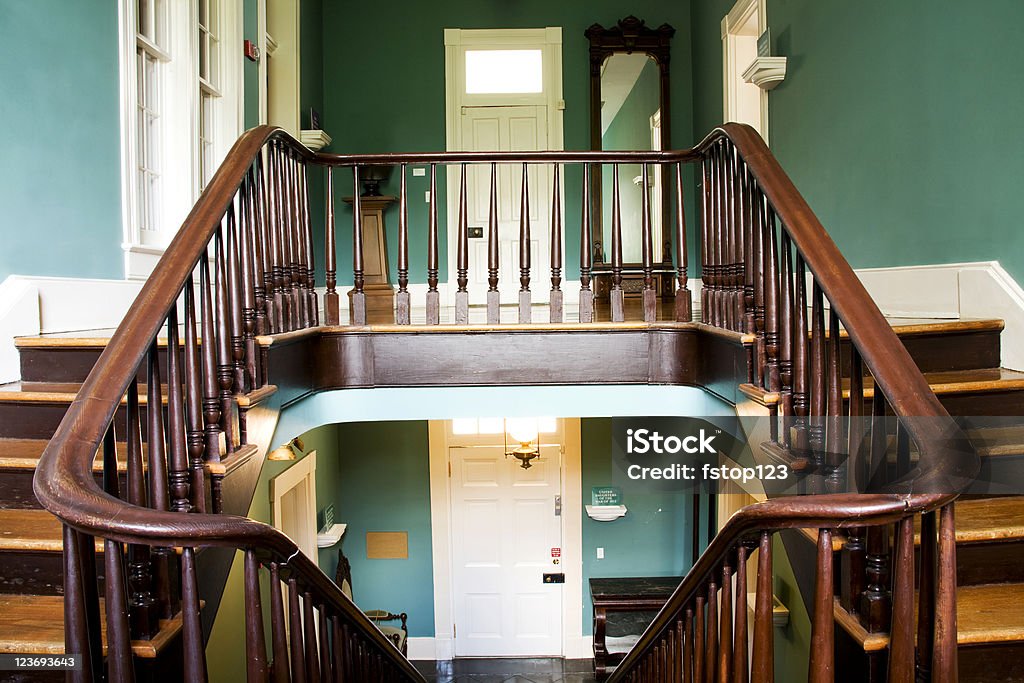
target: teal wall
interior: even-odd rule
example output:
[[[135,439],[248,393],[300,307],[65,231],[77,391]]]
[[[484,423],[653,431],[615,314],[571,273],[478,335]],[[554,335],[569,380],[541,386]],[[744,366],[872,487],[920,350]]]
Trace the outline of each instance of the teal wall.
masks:
[[[689,548],[689,531],[691,524],[688,513],[692,497],[679,493],[658,493],[640,494],[631,492],[622,498],[629,512],[626,516],[613,522],[598,522],[591,519],[582,510],[583,576],[583,635],[592,635],[593,617],[589,585],[589,578],[633,576],[681,576],[690,567]],[[610,418],[581,419],[582,481],[583,504],[590,503],[592,487],[612,485],[612,423]],[[597,547],[604,547],[605,559],[596,559]]]
[[[4,87],[0,101],[0,125],[7,131],[0,156],[0,245],[0,282],[12,273],[82,277],[119,278],[123,273],[121,243],[117,3],[106,0],[5,0],[0,5],[0,75]]]
[[[238,681],[238,672],[245,670],[244,619],[243,554],[237,551],[207,644],[209,680],[215,683]],[[331,500],[340,477],[337,453],[338,429],[337,425],[325,425],[301,434],[304,450],[295,461],[264,461],[247,517],[266,523],[272,523],[270,481],[310,453],[316,451],[316,494],[319,512],[323,506],[320,501]],[[261,572],[265,623],[269,625],[269,583],[265,572]],[[333,569],[321,556],[320,568],[333,574]]]
[[[1024,54],[1019,28],[1024,22],[1024,4],[1016,0],[991,0],[981,3],[935,0],[820,2],[813,0],[767,0],[774,54],[788,57],[787,79],[769,94],[771,148],[854,267],[890,266],[998,259],[1018,281],[1024,278],[1024,234],[1020,229],[1024,198],[1018,187],[1024,172],[1024,137],[1018,133],[1024,114],[1024,90],[1016,86]],[[732,0],[706,0],[692,4],[694,56],[694,130],[700,135],[722,119],[720,20],[733,4]]]
[[[318,509],[334,502],[336,520],[348,524],[342,546],[352,568],[354,601],[364,610],[379,609],[407,613],[410,637],[434,636],[432,549],[429,484],[429,461],[427,421],[348,423],[338,425],[334,453],[338,475],[334,482],[321,484],[318,471]],[[408,533],[409,559],[366,559],[366,532],[404,531]],[[320,566],[333,578],[337,562],[337,548],[320,552]]]
[[[513,3],[460,0],[432,3],[403,0],[397,3],[325,3],[324,8],[324,122],[334,141],[330,150],[341,153],[360,153],[445,150],[444,28],[534,28],[559,25],[563,31],[564,146],[569,150],[589,149],[589,78],[588,43],[582,32],[594,22],[609,26],[631,13],[656,26],[667,22],[678,29],[672,44],[673,65],[672,88],[673,133],[677,146],[692,137],[689,27],[690,0],[667,3],[656,0],[563,0],[519,0]],[[427,204],[421,200],[429,186],[429,177],[410,177],[408,183],[410,201],[410,280],[425,282]],[[581,170],[572,166],[564,173],[566,190],[565,243],[566,277],[578,278]],[[339,199],[352,193],[351,174],[339,173],[335,182],[340,225],[351,225],[351,213]],[[338,238],[339,282],[351,283],[351,239]],[[397,208],[386,217],[389,245],[397,244]],[[444,216],[441,210],[441,280],[447,280]],[[389,250],[392,278],[397,269],[397,251]],[[399,180],[395,174],[386,190],[396,195]],[[439,173],[439,196],[445,196],[444,173]]]

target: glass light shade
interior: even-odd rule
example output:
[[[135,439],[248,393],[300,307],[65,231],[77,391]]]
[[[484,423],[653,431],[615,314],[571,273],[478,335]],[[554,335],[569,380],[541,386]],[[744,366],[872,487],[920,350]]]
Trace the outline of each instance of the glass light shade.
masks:
[[[538,422],[536,418],[508,418],[506,425],[507,432],[511,438],[521,444],[529,444],[537,438],[538,434]]]

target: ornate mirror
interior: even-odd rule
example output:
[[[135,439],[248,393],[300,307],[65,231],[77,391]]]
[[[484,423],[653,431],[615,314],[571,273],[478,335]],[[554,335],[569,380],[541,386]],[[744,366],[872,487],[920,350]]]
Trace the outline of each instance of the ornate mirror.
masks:
[[[609,29],[595,23],[584,32],[590,42],[591,146],[592,150],[667,150],[671,148],[669,81],[670,41],[676,30],[667,24],[652,29],[642,20],[630,15]],[[623,288],[630,294],[637,287],[641,256],[640,208],[642,199],[641,164],[620,164],[619,184],[624,272]],[[612,167],[593,168],[591,193],[595,223],[593,245],[595,285],[597,296],[607,296],[610,255],[604,246],[610,244],[613,179]],[[662,224],[669,213],[669,192],[664,191],[667,179],[660,167],[650,168],[652,226],[656,271],[671,271],[672,254],[671,231]],[[671,276],[658,273],[658,288],[664,295],[671,287]]]

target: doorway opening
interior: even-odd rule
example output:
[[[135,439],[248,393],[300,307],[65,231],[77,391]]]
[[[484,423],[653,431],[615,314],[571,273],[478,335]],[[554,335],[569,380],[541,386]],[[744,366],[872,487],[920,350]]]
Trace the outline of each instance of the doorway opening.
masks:
[[[722,19],[721,32],[723,47],[723,88],[725,121],[750,124],[768,143],[768,93],[753,83],[746,81],[742,76],[758,56],[757,47],[758,39],[767,28],[766,9],[766,0],[738,0],[730,12]]]
[[[446,145],[448,151],[526,151],[563,150],[561,52],[561,27],[537,29],[495,29],[479,30],[445,29],[446,79]],[[513,165],[497,165],[498,285],[501,304],[514,304],[518,302],[521,206],[523,168]],[[467,195],[469,238],[469,288],[471,305],[483,305],[488,287],[488,238],[490,215],[490,168],[473,164],[467,168]],[[531,286],[534,303],[547,303],[551,270],[549,244],[552,171],[546,166],[535,165],[528,168]],[[456,263],[458,222],[452,218],[447,221],[448,297],[454,302],[457,276]],[[447,216],[458,216],[461,167],[453,166],[447,168]]]

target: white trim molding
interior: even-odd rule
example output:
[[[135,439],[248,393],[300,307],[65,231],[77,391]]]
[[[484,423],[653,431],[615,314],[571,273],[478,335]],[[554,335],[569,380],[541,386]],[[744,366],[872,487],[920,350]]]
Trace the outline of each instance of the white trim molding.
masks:
[[[883,313],[888,317],[949,319],[966,318],[1000,318],[1005,322],[1005,328],[1001,336],[1001,363],[1003,367],[1024,371],[1024,290],[997,261],[986,261],[915,266],[860,269],[856,271],[862,282]]]
[[[753,47],[753,56],[756,57],[756,44],[758,37],[767,29],[767,0],[738,0],[721,22],[721,35],[723,54],[723,112],[726,121],[737,121],[754,125],[767,144],[769,137],[769,117],[767,89],[759,88],[759,121],[740,120],[746,118],[738,115],[741,88],[747,88],[751,81],[747,79],[747,73],[753,65],[741,62],[740,54],[742,40],[748,53]],[[756,31],[751,32],[750,21],[756,21]]]

